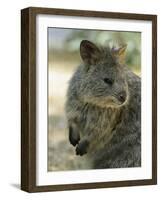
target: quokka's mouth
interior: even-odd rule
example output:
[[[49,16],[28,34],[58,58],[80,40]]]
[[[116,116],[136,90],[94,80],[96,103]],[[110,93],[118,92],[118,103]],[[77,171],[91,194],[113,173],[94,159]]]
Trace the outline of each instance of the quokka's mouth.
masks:
[[[128,95],[125,100],[120,102],[120,101],[119,99],[117,104],[119,105],[117,106],[123,106],[127,104],[129,97],[128,99]]]
[[[120,98],[113,96],[112,100],[111,98],[112,102],[111,100],[111,106],[114,107],[120,107],[125,105],[126,104],[127,104],[129,98],[128,97],[127,95],[125,99],[121,99],[120,101]]]
[[[113,107],[118,108],[116,107],[120,107],[125,103],[121,103],[116,97],[112,96],[112,98],[108,99],[109,100],[105,103],[105,107]]]

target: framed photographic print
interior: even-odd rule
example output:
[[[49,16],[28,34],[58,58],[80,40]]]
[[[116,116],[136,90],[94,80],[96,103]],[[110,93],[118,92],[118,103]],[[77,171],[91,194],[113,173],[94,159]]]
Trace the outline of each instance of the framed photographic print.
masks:
[[[153,185],[157,183],[157,16],[153,15],[74,10],[46,8],[35,8],[31,7],[21,10],[21,113],[21,189],[30,192],[35,192],[112,187],[147,185]]]

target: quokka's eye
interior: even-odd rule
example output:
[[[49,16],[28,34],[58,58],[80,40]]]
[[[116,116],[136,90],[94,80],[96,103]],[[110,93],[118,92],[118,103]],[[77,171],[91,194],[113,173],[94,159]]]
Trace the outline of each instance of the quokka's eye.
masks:
[[[106,84],[112,85],[113,84],[113,80],[109,78],[105,78],[103,79]]]

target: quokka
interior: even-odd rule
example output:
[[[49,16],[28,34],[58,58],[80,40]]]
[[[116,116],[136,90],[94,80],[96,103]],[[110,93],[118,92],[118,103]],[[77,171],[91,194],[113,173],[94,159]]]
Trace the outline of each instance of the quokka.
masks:
[[[80,45],[80,53],[83,63],[77,68],[70,81],[67,93],[67,99],[65,107],[69,131],[69,141],[76,149],[76,154],[82,156],[86,154],[92,161],[93,169],[105,168],[137,167],[141,165],[141,79],[128,68],[125,64],[125,57],[126,45],[118,48],[101,47],[87,40],[83,40]]]

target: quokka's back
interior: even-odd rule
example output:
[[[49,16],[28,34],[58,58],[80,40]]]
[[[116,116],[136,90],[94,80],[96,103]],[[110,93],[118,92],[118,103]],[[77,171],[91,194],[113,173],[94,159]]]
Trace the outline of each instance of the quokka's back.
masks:
[[[72,145],[76,147],[76,154],[81,156],[86,155],[87,159],[92,162],[93,168],[104,168],[127,167],[141,166],[141,146],[140,142],[141,128],[140,106],[141,100],[141,82],[139,77],[132,72],[126,67],[124,62],[125,58],[125,53],[126,45],[119,48],[98,47],[93,43],[85,40],[81,42],[80,49],[80,54],[84,63],[79,66],[70,81],[67,94],[66,113],[69,130],[69,140]]]

